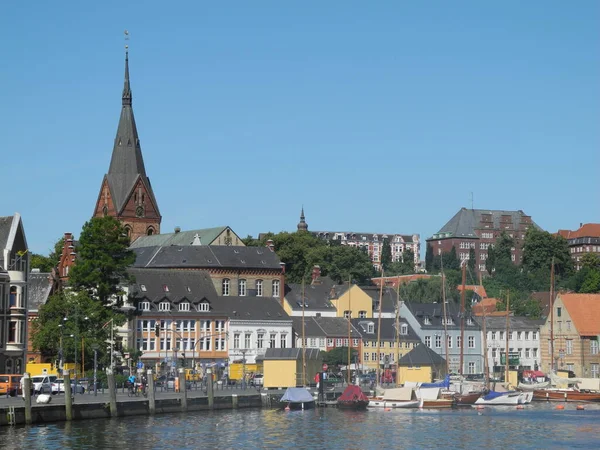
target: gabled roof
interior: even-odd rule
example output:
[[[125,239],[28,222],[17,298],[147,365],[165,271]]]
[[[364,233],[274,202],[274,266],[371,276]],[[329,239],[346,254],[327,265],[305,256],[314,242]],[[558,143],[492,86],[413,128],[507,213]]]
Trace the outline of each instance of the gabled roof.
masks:
[[[141,236],[132,243],[130,248],[150,247],[159,246],[173,246],[210,245],[218,236],[226,230],[231,229],[227,226],[221,226],[219,227],[209,228],[186,231],[182,231],[171,233],[164,233],[147,236],[148,235]]]
[[[0,250],[5,249],[7,244],[8,238],[12,225],[14,217],[12,216],[7,216],[5,217],[0,217]]]
[[[600,336],[600,294],[559,294],[558,296],[562,301],[570,316],[573,321],[576,328],[580,335],[585,336]]]
[[[198,303],[206,299],[214,306],[217,302],[217,293],[213,283],[208,272],[204,271],[145,269],[130,268],[127,272],[134,277],[135,281],[130,288],[130,295],[139,300],[144,299],[154,303],[166,300],[173,302],[179,302],[185,299],[193,303]]]
[[[291,326],[292,321],[291,317],[285,312],[278,299],[270,297],[229,296],[221,296],[218,300],[219,307],[225,310],[231,321],[289,321]]]
[[[12,270],[8,267],[11,263],[11,252],[13,259],[16,255],[16,252],[22,251],[24,252],[28,249],[21,216],[18,212],[12,216],[0,217],[0,267],[1,267],[7,270]],[[7,253],[9,261],[4,261],[5,253]]]
[[[545,320],[537,319],[531,319],[527,317],[513,316],[509,316],[509,331],[525,331],[538,330],[540,326],[544,324]],[[498,330],[503,331],[506,329],[506,317],[490,316],[492,317],[486,317],[486,330],[490,331],[494,331]],[[478,316],[477,320],[479,324],[483,324],[483,318]]]
[[[383,287],[381,294],[382,294],[382,298],[381,313],[395,313],[397,305],[397,291],[390,287]],[[379,305],[380,287],[376,286],[360,286],[361,290],[363,290],[366,294],[372,298],[373,302],[373,313],[379,313]]]
[[[529,217],[522,211],[493,210],[473,209],[468,209],[463,207],[435,234],[447,234],[447,236],[435,237],[435,239],[463,237],[476,239],[478,237],[475,230],[480,228],[481,217],[485,214],[490,214],[492,220],[490,229],[501,229],[500,222],[502,216],[510,216],[512,224],[516,226],[515,229],[518,229],[523,217]],[[539,228],[532,220],[531,225],[537,228]],[[433,237],[428,239],[434,239]]]
[[[172,246],[158,247],[141,247],[132,249],[137,256],[133,267],[144,268],[216,268],[270,270],[281,270],[280,261],[276,253],[264,247],[218,246]]]
[[[414,348],[402,357],[399,362],[399,366],[410,366],[414,365],[429,366],[439,366],[445,364],[445,359],[439,355],[422,343],[420,343]]]
[[[418,235],[408,235],[391,233],[356,232],[354,231],[310,231],[310,233],[320,238],[332,240],[337,235],[342,235],[346,238],[341,241],[356,241],[368,243],[372,241],[383,242],[384,239],[388,239],[390,243],[394,242],[394,238],[400,237],[404,243],[413,243],[413,237],[416,236],[418,239]]]
[[[497,311],[497,304],[499,300],[495,298],[484,298],[484,299],[473,305],[471,310],[472,310],[473,315],[478,316],[489,315]]]
[[[31,272],[28,277],[28,311],[37,311],[41,306],[45,304],[50,294],[52,288],[51,273]]]
[[[468,291],[472,291],[476,294],[482,299],[487,298],[487,294],[485,289],[483,285],[465,285],[465,290]],[[462,292],[462,285],[458,285],[457,288],[459,292]]]
[[[335,311],[335,307],[331,302],[332,294],[336,294],[335,288],[337,287],[335,282],[330,278],[326,276],[320,276],[320,284],[306,284],[304,287],[304,297],[303,296],[302,284],[286,284],[285,289],[285,298],[291,309],[297,311],[302,310],[302,302],[305,310],[314,311]],[[303,297],[305,302],[302,301]]]
[[[340,317],[316,317],[313,316],[304,318],[305,332],[305,337],[330,337],[343,338],[348,337],[348,323],[347,319]],[[302,317],[292,317],[294,330],[298,336],[302,335]],[[359,330],[351,324],[351,338],[361,338],[361,334]]]
[[[145,185],[158,214],[160,215],[158,206],[149,180],[146,174],[138,133],[132,107],[132,97],[129,77],[128,54],[126,52],[124,87],[122,97],[122,108],[112,154],[109,170],[106,176],[116,211],[120,213],[125,205],[139,177]]]
[[[530,297],[538,301],[542,310],[542,316],[547,318],[550,313],[550,294],[549,290],[544,292],[533,292]]]
[[[443,317],[443,305],[438,303],[421,303],[405,302],[406,306],[419,323],[422,329],[444,329],[442,321]],[[450,330],[460,329],[461,318],[460,313],[460,307],[452,302],[447,302],[446,307],[446,317],[452,319],[452,325],[446,325],[446,328]],[[472,325],[465,325],[465,330],[479,330],[480,326],[474,320]],[[467,319],[472,316],[467,311],[465,315]],[[428,324],[424,323],[427,317],[430,323]]]
[[[557,234],[567,239],[575,239],[585,237],[600,237],[600,223],[588,223],[583,225],[578,229],[573,231],[569,230],[558,230]]]
[[[267,348],[263,360],[297,360],[302,358],[302,353],[303,353],[301,348]],[[321,360],[320,350],[312,348],[306,348],[304,351],[304,355],[306,360]]]
[[[366,340],[376,340],[378,336],[378,332],[379,318],[367,318],[363,319],[359,318],[351,320],[354,327],[362,334],[362,338]],[[381,318],[381,341],[395,341],[396,337],[396,318]],[[420,340],[418,336],[412,328],[404,318],[400,318],[400,329],[402,329],[402,325],[406,325],[408,328],[408,333],[399,336],[401,342],[406,341],[415,342]],[[368,324],[373,323],[373,333],[368,333]]]

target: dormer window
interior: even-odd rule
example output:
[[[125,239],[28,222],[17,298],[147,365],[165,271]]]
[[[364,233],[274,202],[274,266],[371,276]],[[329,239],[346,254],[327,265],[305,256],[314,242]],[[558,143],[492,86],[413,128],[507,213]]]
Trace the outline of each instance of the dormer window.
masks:
[[[144,301],[146,302],[140,302],[138,306],[138,309],[141,311],[150,311],[150,302]]]
[[[363,310],[361,311],[359,311],[359,318],[366,318],[367,316],[367,312]]]
[[[373,332],[374,334],[374,325],[373,323],[369,323],[367,326],[367,332],[372,334]]]
[[[406,324],[402,324],[400,334],[403,335],[407,335],[408,333],[408,325]]]
[[[163,291],[168,293],[169,292],[169,288],[168,285],[163,285]]]
[[[159,311],[169,311],[171,310],[171,306],[169,302],[164,301],[160,303],[159,304]]]
[[[344,310],[344,318],[349,319],[351,316],[351,312],[350,310],[346,310],[345,312]]]
[[[473,325],[473,323],[474,323],[472,318],[470,317],[468,318],[467,319],[467,325]]]
[[[179,311],[190,311],[190,304],[187,302],[183,302],[179,304]]]
[[[147,291],[146,286],[142,284],[141,286],[140,284],[140,288],[142,292],[146,292]]]
[[[199,303],[197,308],[199,312],[209,312],[210,308],[210,305],[207,301]]]
[[[425,316],[424,319],[424,324],[426,325],[430,325],[431,323],[431,321],[429,317],[427,316]]]

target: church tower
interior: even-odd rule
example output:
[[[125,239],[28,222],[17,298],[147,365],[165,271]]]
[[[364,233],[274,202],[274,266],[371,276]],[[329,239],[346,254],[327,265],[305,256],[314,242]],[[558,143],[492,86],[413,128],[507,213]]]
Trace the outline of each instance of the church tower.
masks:
[[[302,208],[300,217],[300,221],[297,226],[297,231],[308,231],[308,226],[305,220],[305,216],[304,211],[302,206]]]
[[[122,97],[122,108],[108,172],[104,177],[93,216],[98,217],[109,215],[115,217],[123,223],[132,242],[142,235],[150,235],[160,233],[161,214],[149,180],[146,174],[141,148],[132,107],[132,95],[130,86],[128,56],[127,50],[125,61],[125,76]]]

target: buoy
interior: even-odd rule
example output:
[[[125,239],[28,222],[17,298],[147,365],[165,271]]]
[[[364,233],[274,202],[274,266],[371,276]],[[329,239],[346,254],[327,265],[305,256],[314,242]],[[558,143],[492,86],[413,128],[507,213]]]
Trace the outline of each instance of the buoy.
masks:
[[[577,405],[576,409],[579,410],[585,410],[585,409],[584,405]]]
[[[523,405],[517,405],[516,408],[517,410],[521,410],[525,408],[524,407]]]
[[[477,410],[481,410],[485,409],[485,407],[481,405],[478,405],[477,408]]]
[[[564,405],[557,405],[555,409],[560,410],[564,410]]]
[[[384,412],[385,411],[391,411],[391,408],[385,408]]]
[[[290,407],[288,406],[286,406],[285,409],[285,411],[290,411]]]

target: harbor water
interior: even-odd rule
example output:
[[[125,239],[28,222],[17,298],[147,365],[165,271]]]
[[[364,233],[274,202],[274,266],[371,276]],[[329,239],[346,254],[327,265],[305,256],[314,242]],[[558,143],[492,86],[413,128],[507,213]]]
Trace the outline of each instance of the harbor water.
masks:
[[[510,448],[530,449],[600,448],[600,405],[586,405],[585,411],[578,411],[575,404],[564,404],[565,410],[556,410],[556,404],[534,403],[521,410],[510,407],[488,407],[481,411],[471,408],[456,410],[372,410],[357,412],[327,408],[288,412],[276,410],[237,410],[104,419],[19,427],[4,427],[0,429],[0,447],[16,449],[78,449],[131,448],[135,449],[160,448],[192,449],[205,448],[233,449],[242,448],[299,448],[378,449],[391,448],[414,449],[442,448],[453,449],[481,449]]]

